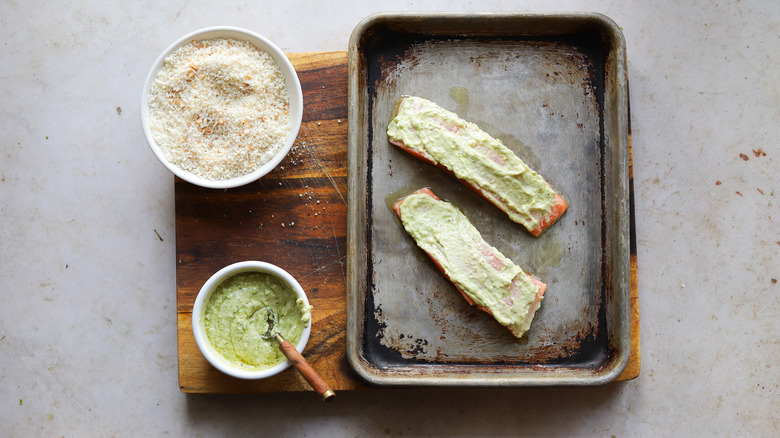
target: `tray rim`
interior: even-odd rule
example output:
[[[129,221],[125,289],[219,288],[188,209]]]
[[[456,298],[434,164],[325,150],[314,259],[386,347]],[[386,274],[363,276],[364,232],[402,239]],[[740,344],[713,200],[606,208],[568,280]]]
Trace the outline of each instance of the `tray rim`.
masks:
[[[571,386],[600,385],[616,380],[628,365],[630,353],[630,241],[629,176],[629,140],[626,47],[625,39],[619,26],[608,17],[600,13],[584,12],[561,13],[557,12],[506,13],[496,12],[471,13],[444,12],[440,13],[382,13],[371,15],[360,22],[352,32],[348,50],[348,129],[347,266],[346,290],[347,306],[347,359],[354,371],[367,382],[378,385],[423,386]],[[606,370],[591,377],[584,377],[576,372],[583,367],[548,366],[529,367],[516,375],[508,377],[506,373],[489,373],[489,366],[460,364],[435,365],[436,369],[454,368],[461,370],[446,377],[421,375],[400,378],[383,374],[380,368],[372,366],[360,353],[362,324],[361,297],[359,293],[360,271],[366,268],[356,266],[358,251],[364,252],[362,246],[355,245],[366,221],[366,209],[354,208],[361,198],[358,194],[362,180],[353,169],[362,170],[358,148],[365,133],[357,130],[358,113],[368,98],[360,90],[361,80],[359,42],[366,31],[383,22],[405,23],[425,20],[456,22],[483,20],[505,20],[513,22],[556,20],[568,20],[579,24],[596,23],[608,31],[616,53],[613,65],[615,74],[610,76],[625,93],[605,93],[604,107],[617,109],[605,114],[605,123],[613,127],[609,130],[604,128],[604,142],[618,142],[609,149],[617,152],[607,173],[624,195],[615,200],[614,213],[607,218],[615,230],[609,256],[615,261],[610,272],[614,293],[611,310],[616,316],[608,321],[608,329],[614,332],[615,356]],[[501,35],[543,36],[561,34],[554,29],[546,34],[516,32]],[[413,365],[408,367],[393,367],[393,371],[421,368]],[[549,370],[547,372],[529,371],[529,368]]]

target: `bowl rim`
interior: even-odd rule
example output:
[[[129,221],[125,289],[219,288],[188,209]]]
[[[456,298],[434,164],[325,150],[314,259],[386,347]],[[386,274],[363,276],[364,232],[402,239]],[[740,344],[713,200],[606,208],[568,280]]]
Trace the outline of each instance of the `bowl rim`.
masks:
[[[218,189],[234,188],[248,184],[262,178],[277,166],[289,152],[296,139],[301,126],[303,111],[303,98],[301,85],[296,71],[283,51],[271,41],[259,34],[243,28],[232,26],[213,26],[191,32],[181,37],[167,47],[157,58],[147,74],[141,98],[141,121],[145,137],[150,148],[161,163],[176,176],[188,182],[202,187]],[[270,54],[279,67],[285,79],[289,102],[290,130],[284,145],[270,160],[250,173],[226,180],[210,180],[194,174],[168,161],[154,139],[149,126],[149,91],[166,58],[176,49],[197,39],[215,39],[217,38],[228,38],[246,41]]]
[[[271,274],[280,278],[291,286],[299,298],[309,305],[306,293],[294,277],[282,268],[267,262],[250,260],[234,263],[222,268],[211,276],[204,284],[198,293],[192,310],[192,323],[193,333],[197,345],[203,355],[210,364],[222,372],[231,376],[243,379],[261,379],[273,376],[287,369],[292,364],[288,359],[270,368],[256,371],[242,369],[223,358],[211,345],[207,338],[204,325],[203,317],[205,310],[205,304],[219,285],[224,281],[235,275],[246,272],[262,272]],[[304,328],[300,340],[295,347],[301,354],[306,346],[311,333],[312,319],[310,319],[308,326]]]

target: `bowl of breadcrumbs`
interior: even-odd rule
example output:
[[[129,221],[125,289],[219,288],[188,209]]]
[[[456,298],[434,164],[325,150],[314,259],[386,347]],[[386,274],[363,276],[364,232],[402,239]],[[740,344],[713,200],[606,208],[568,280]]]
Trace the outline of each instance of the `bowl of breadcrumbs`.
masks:
[[[233,27],[213,27],[191,33],[177,40],[162,53],[151,68],[144,86],[141,111],[144,133],[151,149],[165,167],[181,179],[206,188],[233,188],[253,182],[270,172],[282,161],[294,143],[302,120],[303,100],[300,82],[294,68],[282,51],[266,38],[247,30]]]

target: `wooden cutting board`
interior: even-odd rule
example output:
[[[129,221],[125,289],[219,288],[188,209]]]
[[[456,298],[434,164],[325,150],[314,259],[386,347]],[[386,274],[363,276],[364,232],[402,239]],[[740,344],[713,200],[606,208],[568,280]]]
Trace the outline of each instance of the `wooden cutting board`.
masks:
[[[176,178],[175,185],[178,364],[180,389],[186,393],[255,393],[311,390],[309,385],[291,368],[272,378],[259,381],[249,381],[232,378],[211,367],[199,351],[192,334],[191,313],[195,298],[203,283],[215,272],[225,266],[242,260],[261,260],[281,266],[299,281],[314,308],[311,335],[304,354],[308,361],[336,391],[370,388],[351,369],[346,356],[346,286],[347,112],[347,52],[294,53],[287,55],[297,70],[303,88],[304,106],[303,121],[297,140],[289,154],[276,169],[260,180],[247,186],[226,190],[203,189]],[[639,375],[639,322],[636,276],[636,251],[632,213],[631,280],[632,347],[630,364],[619,380],[631,379]]]

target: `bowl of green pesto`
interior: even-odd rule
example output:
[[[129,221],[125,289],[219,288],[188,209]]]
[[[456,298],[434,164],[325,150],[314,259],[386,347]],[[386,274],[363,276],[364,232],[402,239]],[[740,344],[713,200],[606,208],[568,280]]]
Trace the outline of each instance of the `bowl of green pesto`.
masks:
[[[289,367],[290,363],[279,348],[277,341],[264,335],[268,332],[270,310],[277,316],[273,332],[278,332],[302,353],[306,345],[311,331],[311,306],[302,287],[289,273],[275,265],[260,261],[243,261],[222,268],[207,280],[198,294],[194,304],[192,318],[193,333],[199,349],[210,364],[226,374],[242,379],[261,379],[277,374]]]

